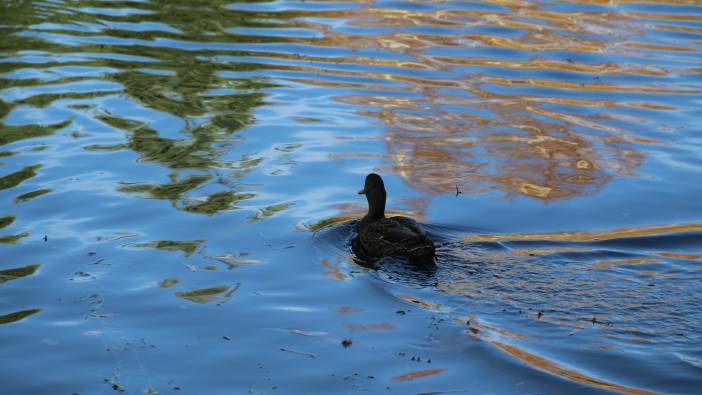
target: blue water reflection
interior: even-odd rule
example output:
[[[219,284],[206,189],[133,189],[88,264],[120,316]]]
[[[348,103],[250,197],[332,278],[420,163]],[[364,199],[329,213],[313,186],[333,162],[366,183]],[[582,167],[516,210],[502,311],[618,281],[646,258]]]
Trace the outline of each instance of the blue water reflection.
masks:
[[[0,3],[0,328],[3,392],[12,393],[223,393],[443,393],[696,393],[702,384],[701,314],[702,202],[700,151],[701,7],[695,4],[516,1],[501,2],[325,1],[186,2],[180,1],[99,2],[78,0],[41,2],[23,0]],[[389,193],[388,211],[420,220],[439,246],[436,270],[417,270],[399,259],[385,259],[372,269],[355,259],[349,245],[354,222],[367,208],[356,192],[370,171],[382,173]]]

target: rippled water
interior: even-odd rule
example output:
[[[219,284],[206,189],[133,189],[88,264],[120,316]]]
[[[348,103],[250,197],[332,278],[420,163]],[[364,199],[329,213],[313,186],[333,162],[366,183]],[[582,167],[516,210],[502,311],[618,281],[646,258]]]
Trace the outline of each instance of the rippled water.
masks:
[[[282,1],[12,1],[0,2],[0,369],[2,393],[481,393],[698,393],[702,385],[702,133],[702,4],[696,1],[436,1]],[[385,176],[391,210],[421,220],[438,244],[437,269],[423,270],[389,258],[373,270],[355,263],[349,245],[354,220],[365,211],[365,201],[355,193],[370,170]]]

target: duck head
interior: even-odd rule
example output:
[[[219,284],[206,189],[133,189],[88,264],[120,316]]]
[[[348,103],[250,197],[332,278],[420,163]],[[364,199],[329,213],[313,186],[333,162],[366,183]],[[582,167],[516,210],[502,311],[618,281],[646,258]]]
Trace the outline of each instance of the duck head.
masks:
[[[371,219],[383,218],[386,200],[386,192],[382,178],[377,174],[371,173],[366,176],[364,188],[357,193],[361,194],[365,194],[367,199],[369,208],[367,216]]]

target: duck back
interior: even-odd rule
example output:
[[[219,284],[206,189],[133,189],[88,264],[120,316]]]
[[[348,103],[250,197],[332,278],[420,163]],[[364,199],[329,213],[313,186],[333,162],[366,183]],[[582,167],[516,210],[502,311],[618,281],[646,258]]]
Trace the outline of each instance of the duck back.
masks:
[[[433,260],[435,253],[435,246],[422,229],[414,220],[396,215],[395,217],[374,219],[364,218],[360,221],[357,228],[360,245],[366,254],[374,258],[389,256],[405,256],[414,261],[420,261]]]

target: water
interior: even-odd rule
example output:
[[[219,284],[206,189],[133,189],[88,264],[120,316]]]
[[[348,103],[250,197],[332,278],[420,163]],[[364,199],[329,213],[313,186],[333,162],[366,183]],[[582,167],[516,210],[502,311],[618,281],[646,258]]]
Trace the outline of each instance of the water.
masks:
[[[697,2],[552,2],[548,1],[442,2],[388,1],[370,2],[16,1],[0,4],[0,375],[1,393],[549,393],[698,393],[702,385],[702,161],[702,95],[702,5]],[[384,175],[391,211],[419,219],[438,244],[437,269],[421,271],[393,258],[374,270],[355,263],[349,245],[354,220],[363,214],[366,201],[355,193],[370,170]]]

